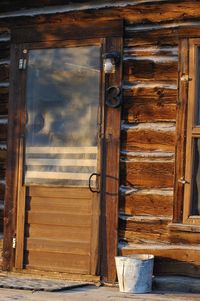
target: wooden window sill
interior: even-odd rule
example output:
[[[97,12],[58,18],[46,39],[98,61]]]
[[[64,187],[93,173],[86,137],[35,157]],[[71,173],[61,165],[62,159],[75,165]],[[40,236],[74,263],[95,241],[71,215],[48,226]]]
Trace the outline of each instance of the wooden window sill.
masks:
[[[168,227],[170,231],[180,231],[187,232],[200,233],[200,225],[193,225],[183,224],[175,223],[171,223],[167,225],[169,226]]]

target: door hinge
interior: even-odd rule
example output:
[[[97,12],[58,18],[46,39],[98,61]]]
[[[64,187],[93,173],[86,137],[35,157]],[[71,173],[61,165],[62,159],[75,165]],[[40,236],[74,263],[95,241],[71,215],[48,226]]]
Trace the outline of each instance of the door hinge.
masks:
[[[23,58],[19,59],[19,63],[18,66],[19,70],[25,70],[26,69],[27,61],[26,59],[21,59]]]
[[[12,244],[12,248],[15,249],[16,247],[16,237],[13,237]]]

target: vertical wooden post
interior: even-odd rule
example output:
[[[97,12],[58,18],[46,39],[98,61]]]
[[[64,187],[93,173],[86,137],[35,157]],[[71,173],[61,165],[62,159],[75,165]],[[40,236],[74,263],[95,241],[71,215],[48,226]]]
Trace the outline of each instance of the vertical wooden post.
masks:
[[[8,117],[9,121],[8,126],[8,140],[7,147],[8,151],[7,154],[6,179],[5,205],[4,216],[4,229],[3,252],[3,270],[9,270],[12,268],[14,261],[14,251],[12,247],[12,240],[15,234],[15,219],[17,192],[17,170],[18,162],[19,146],[20,128],[18,122],[20,114],[21,114],[18,101],[20,97],[21,93],[21,89],[18,83],[18,78],[19,74],[18,67],[18,61],[20,57],[21,52],[19,47],[13,44],[11,48],[11,65],[13,66],[10,73],[9,105],[8,108]]]
[[[184,187],[179,180],[185,176],[185,158],[186,136],[187,111],[188,93],[188,81],[181,81],[181,76],[189,74],[189,48],[188,39],[180,40],[179,47],[179,55],[180,53],[179,62],[180,67],[179,72],[179,90],[177,108],[177,114],[176,121],[177,119],[176,142],[176,151],[175,149],[176,156],[174,184],[175,188],[174,197],[174,203],[173,222],[175,223],[182,222],[183,208]]]
[[[118,210],[119,188],[119,168],[120,146],[120,134],[121,112],[121,107],[113,108],[105,105],[104,133],[103,172],[103,186],[102,209],[102,225],[101,232],[102,230],[101,253],[101,274],[105,282],[114,282],[116,278],[115,261],[114,257],[117,255],[118,237]],[[122,72],[122,37],[114,37],[112,38],[106,39],[106,43],[104,51],[108,53],[114,51],[121,53],[121,59],[120,64],[116,66],[116,72],[112,74],[105,74],[105,89],[112,86],[116,86],[121,88]]]

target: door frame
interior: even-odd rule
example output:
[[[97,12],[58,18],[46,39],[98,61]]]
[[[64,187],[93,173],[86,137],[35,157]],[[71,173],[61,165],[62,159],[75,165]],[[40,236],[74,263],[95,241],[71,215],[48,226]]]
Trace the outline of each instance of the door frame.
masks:
[[[12,30],[11,61],[9,105],[8,148],[8,154],[6,178],[5,210],[4,227],[3,262],[3,270],[10,270],[14,269],[15,254],[15,243],[17,216],[17,205],[18,191],[20,155],[20,138],[21,129],[18,121],[22,118],[23,112],[23,105],[20,98],[25,89],[22,85],[18,85],[19,77],[24,82],[25,73],[20,71],[18,67],[19,60],[23,54],[24,43],[43,42],[51,44],[58,42],[71,40],[75,41],[90,39],[101,39],[103,50],[103,54],[114,51],[119,51],[122,59],[123,33],[123,20],[102,21],[81,21],[74,24],[68,23],[34,25],[28,26],[25,24]],[[100,245],[100,274],[103,280],[109,282],[114,282],[116,277],[114,258],[117,254],[118,236],[118,213],[119,191],[119,168],[120,134],[121,112],[120,106],[116,108],[110,107],[105,105],[107,88],[111,86],[117,86],[121,87],[122,75],[122,60],[116,67],[115,73],[102,76],[102,99],[104,103],[103,118],[103,125],[100,143],[103,147],[101,187],[101,216],[99,241]]]

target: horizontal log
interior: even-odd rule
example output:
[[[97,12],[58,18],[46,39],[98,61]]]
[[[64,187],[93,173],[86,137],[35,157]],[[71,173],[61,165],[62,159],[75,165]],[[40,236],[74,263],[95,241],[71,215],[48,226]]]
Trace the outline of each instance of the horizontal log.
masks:
[[[132,58],[129,59],[124,61],[124,79],[129,81],[140,80],[177,80],[178,74],[178,65],[177,60],[167,61],[166,61],[164,57],[160,59],[146,58],[145,59],[141,57],[140,59]]]
[[[10,57],[10,42],[6,41],[4,42],[5,41],[1,41],[1,33],[0,35],[0,60],[8,60]]]
[[[188,246],[175,245],[153,244],[155,245],[133,244],[126,245],[128,246],[119,245],[119,250],[120,254],[124,256],[128,255],[137,254],[142,254],[146,253],[155,255],[154,273],[155,275],[164,274],[174,274],[196,276],[200,276],[200,263],[199,254],[200,250],[198,245],[194,246],[186,245]]]
[[[199,18],[198,1],[189,1],[185,0],[180,3],[178,1],[178,7],[176,2],[160,1],[152,1],[149,3],[142,3],[139,1],[133,5],[130,4],[126,6],[124,5],[121,7],[117,1],[114,2],[98,4],[97,7],[95,3],[90,4],[85,9],[85,6],[70,5],[69,7],[65,7],[66,12],[69,11],[69,17],[74,17],[74,11],[76,11],[77,18],[83,17],[84,18],[91,18],[91,13],[94,19],[101,17],[105,19],[109,17],[112,18],[116,18],[117,15],[120,18],[125,18],[130,22],[136,23],[134,22],[148,23],[161,22],[168,20],[172,21],[180,19],[182,20],[190,18]],[[38,23],[40,22],[49,21],[49,17],[48,14],[52,14],[52,8],[46,7],[46,11],[47,17],[44,16],[44,12],[43,6],[49,6],[66,4],[66,1],[61,0],[57,1],[53,0],[49,1],[44,0],[39,3],[28,4],[27,1],[17,1],[14,11],[22,7],[25,10],[20,10],[17,15],[23,20],[23,15],[36,16],[43,15],[43,19],[42,17],[38,18],[29,21]],[[11,11],[14,9],[6,3],[1,4],[1,11]],[[52,21],[60,20],[59,8],[56,7]],[[62,5],[60,8],[61,12],[64,12]],[[30,10],[35,7],[34,11]],[[77,12],[81,10],[83,12]],[[70,10],[72,12],[70,15]]]
[[[64,40],[68,39],[69,40],[73,40],[79,37],[79,39],[95,38],[114,37],[114,36],[121,37],[123,34],[123,24],[122,20],[114,20],[110,21],[100,20],[96,20],[94,17],[93,20],[85,22],[84,20],[74,20],[70,22],[68,19],[68,24],[63,25],[62,23],[49,23],[40,25],[35,25],[34,28],[32,26],[28,26],[21,28],[16,27],[12,34],[12,40],[17,43],[29,42],[52,41]],[[48,35],[45,35],[47,31],[52,33]]]
[[[153,42],[152,45],[147,45],[131,47],[124,47],[124,59],[125,59],[131,56],[131,57],[135,58],[140,57],[142,58],[147,56],[155,58],[163,56],[164,60],[168,57],[171,59],[179,60],[178,59],[178,47],[177,47],[173,45],[165,45],[167,46],[159,45],[155,45]]]
[[[169,242],[168,235],[168,231],[167,226],[170,221],[171,220],[164,217],[142,216],[137,216],[125,218],[122,218],[120,215],[119,222],[119,239],[124,241],[138,243],[142,242],[146,240],[150,241],[154,240],[154,242],[158,241],[163,242]]]
[[[171,217],[173,213],[173,193],[168,192],[161,190],[156,190],[150,189],[148,190],[139,190],[133,193],[121,195],[119,203],[121,212],[126,214],[139,215],[161,215]]]
[[[0,146],[0,162],[3,162],[3,164],[6,160],[7,154],[7,150],[3,149],[2,150]]]
[[[1,180],[0,181],[0,199],[1,201],[4,200],[5,188],[5,182]]]
[[[5,180],[5,171],[6,165],[5,167],[5,162],[0,162],[0,181]]]
[[[161,162],[157,161],[143,162],[138,162],[126,161],[121,163],[121,183],[124,185],[139,187],[150,188],[169,188],[173,187],[174,164],[174,162],[164,162],[166,161]]]
[[[0,82],[7,82],[9,78],[9,65],[5,64],[6,65],[0,65]]]
[[[161,228],[159,232],[158,229],[154,227],[153,229],[151,226],[152,232],[153,233],[151,233],[144,231],[144,226],[142,232],[136,231],[125,230],[123,229],[119,229],[119,241],[123,243],[130,243],[147,245],[150,244],[159,244],[157,243],[164,244],[168,244],[170,243],[170,239],[167,230],[166,232],[166,227]]]
[[[175,151],[175,128],[173,124],[160,124],[156,123],[148,124],[138,124],[132,125],[134,126],[129,125],[122,127],[121,138],[121,150],[125,150],[129,151],[136,150],[148,150]]]
[[[125,122],[148,122],[171,121],[176,121],[176,95],[169,96],[165,94],[154,96],[149,95],[143,96],[124,96],[124,101],[123,106],[122,117]]]
[[[0,123],[0,142],[4,142],[7,141],[7,123]]]
[[[199,233],[196,233],[184,232],[180,230],[174,231],[170,231],[170,228],[169,231],[169,238],[171,243],[184,244],[200,244],[200,237]]]
[[[0,87],[0,115],[8,115],[8,97],[9,95],[8,88]]]
[[[128,38],[126,33],[125,35],[124,44],[125,47],[149,47],[153,45],[153,46],[157,47],[172,46],[177,47],[178,43],[178,39],[176,35],[170,34],[172,35],[166,34],[160,34],[160,29],[159,31],[156,36],[156,37],[149,35],[145,34],[145,38],[143,38],[143,35],[136,35],[135,37],[135,34],[129,35],[129,37]]]

